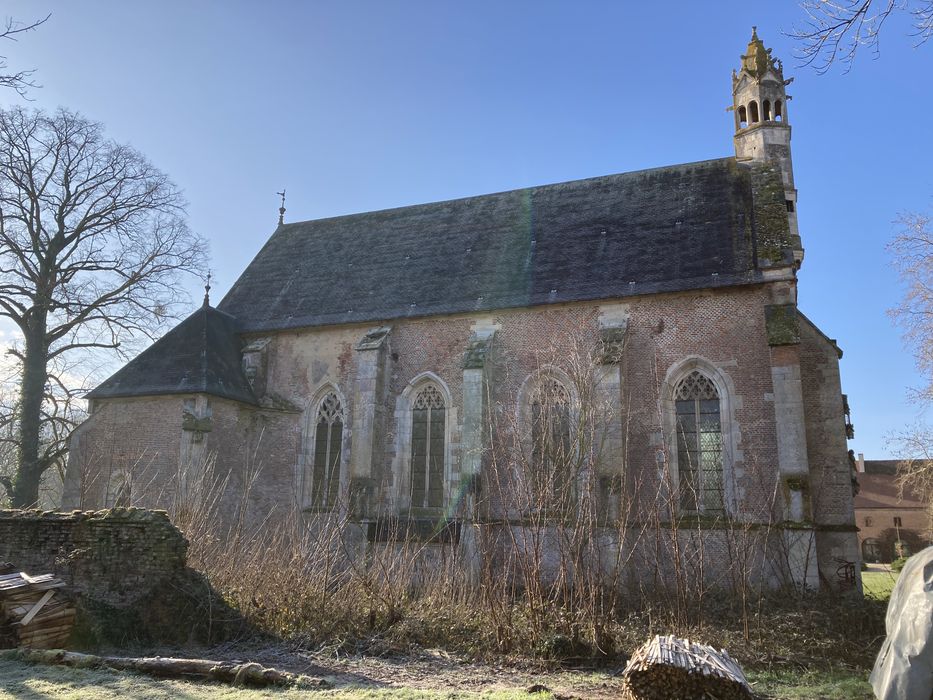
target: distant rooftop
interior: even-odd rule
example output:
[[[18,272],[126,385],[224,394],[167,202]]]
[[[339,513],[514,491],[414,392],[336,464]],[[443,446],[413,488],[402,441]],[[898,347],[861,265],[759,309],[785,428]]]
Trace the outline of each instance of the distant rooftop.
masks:
[[[911,488],[904,489],[903,499],[897,481],[897,467],[904,460],[864,460],[864,466],[865,471],[857,474],[859,485],[859,492],[855,499],[855,509],[875,509],[879,508],[904,509],[925,509],[927,505],[922,495]],[[929,462],[933,465],[930,460],[918,460]]]

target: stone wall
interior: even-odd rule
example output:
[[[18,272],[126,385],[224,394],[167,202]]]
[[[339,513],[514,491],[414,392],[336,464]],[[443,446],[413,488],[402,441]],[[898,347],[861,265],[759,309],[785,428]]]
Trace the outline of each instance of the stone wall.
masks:
[[[134,509],[115,509],[107,511],[64,513],[8,510],[0,511],[0,561],[12,563],[16,569],[32,574],[53,573],[67,582],[77,593],[116,607],[130,606],[184,569],[188,543],[163,512]]]
[[[197,437],[200,454],[211,455],[225,491],[216,520],[248,528],[304,505],[318,403],[331,390],[339,397],[344,416],[339,468],[341,494],[360,521],[406,515],[411,434],[409,397],[427,377],[440,386],[446,397],[446,509],[436,514],[469,520],[496,509],[472,476],[490,474],[491,428],[531,434],[521,399],[527,385],[543,371],[572,373],[572,364],[598,345],[606,327],[624,331],[624,353],[600,368],[599,401],[610,407],[612,440],[606,442],[598,464],[600,521],[618,519],[624,498],[634,502],[628,515],[647,520],[658,509],[659,463],[676,468],[670,389],[693,365],[716,377],[723,403],[724,475],[728,516],[737,523],[777,524],[784,518],[787,498],[780,476],[781,448],[791,430],[776,415],[786,407],[775,387],[774,367],[795,369],[792,383],[806,395],[795,400],[794,464],[804,476],[813,468],[813,507],[791,515],[838,534],[820,539],[820,559],[850,558],[851,494],[848,484],[838,367],[834,346],[807,324],[800,344],[771,346],[765,309],[792,296],[789,281],[685,293],[655,294],[604,303],[587,302],[469,314],[393,320],[378,338],[370,336],[375,324],[299,329],[243,339],[255,350],[256,385],[261,408],[204,395],[102,400],[73,443],[74,465],[83,465],[85,479],[112,469],[112,456],[134,444],[152,458],[136,460],[132,505],[171,508],[185,481],[179,470]],[[198,421],[210,415],[212,430],[195,437],[183,425],[184,404],[194,400]],[[482,369],[464,367],[464,359],[477,337],[492,337]],[[112,486],[104,499],[90,503],[95,507],[112,504]],[[92,448],[101,466],[88,468]],[[811,559],[813,542],[805,545]]]
[[[17,569],[32,574],[52,573],[66,581],[77,606],[77,618],[68,644],[69,648],[89,649],[195,643],[204,644],[220,642],[245,630],[243,620],[214,592],[206,578],[186,566],[187,541],[164,512],[128,508],[99,511],[75,511],[70,513],[8,510],[0,510],[0,562],[10,562]]]
[[[814,522],[817,528],[816,545],[821,578],[825,586],[839,586],[843,565],[848,561],[859,571],[861,558],[854,513],[853,474],[847,451],[844,410],[838,361],[839,349],[809,321],[801,319],[801,375],[807,423],[807,448],[810,470],[810,495]]]
[[[100,401],[92,405],[92,414],[72,433],[62,508],[87,510],[112,507],[124,483],[129,482],[127,505],[137,505],[136,497],[145,492],[146,507],[168,508],[174,499],[181,447],[184,394],[152,397],[124,398],[114,401]]]

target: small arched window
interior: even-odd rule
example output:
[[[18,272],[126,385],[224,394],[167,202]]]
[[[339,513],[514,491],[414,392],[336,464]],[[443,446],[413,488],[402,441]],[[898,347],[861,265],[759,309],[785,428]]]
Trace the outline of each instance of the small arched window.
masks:
[[[542,506],[553,509],[569,505],[573,500],[574,490],[575,458],[571,437],[570,395],[563,383],[553,377],[545,377],[538,385],[531,398],[533,487],[535,499]]]
[[[747,108],[743,105],[738,108],[738,112],[739,128],[743,128],[747,127],[748,123],[747,114]]]
[[[776,100],[774,104],[774,117],[775,121],[783,121],[782,100]]]
[[[336,393],[330,392],[323,397],[318,406],[314,431],[314,448],[311,462],[310,489],[306,502],[309,507],[323,509],[332,509],[336,506],[339,493],[343,427],[342,406]]]
[[[446,408],[442,392],[432,383],[428,383],[418,393],[412,405],[411,462],[410,494],[412,507],[438,509],[444,506],[444,489],[446,442]]]
[[[758,103],[754,100],[749,103],[749,114],[751,123],[759,123],[759,116]]]
[[[682,512],[717,514],[724,513],[723,444],[719,393],[711,380],[699,371],[694,370],[684,377],[675,387],[674,394],[676,415],[677,455],[679,503]]]
[[[763,121],[772,121],[771,108],[771,104],[769,100],[765,100],[763,103]]]

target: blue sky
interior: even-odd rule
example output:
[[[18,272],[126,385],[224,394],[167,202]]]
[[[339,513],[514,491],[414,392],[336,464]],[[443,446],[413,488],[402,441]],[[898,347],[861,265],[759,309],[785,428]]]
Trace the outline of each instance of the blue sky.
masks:
[[[874,459],[888,455],[883,436],[915,420],[919,408],[907,401],[907,387],[920,385],[911,357],[885,313],[902,294],[885,249],[900,211],[933,211],[933,89],[933,43],[914,49],[904,19],[894,18],[885,29],[878,58],[864,50],[847,74],[839,65],[824,76],[797,65],[787,33],[804,18],[795,2],[694,2],[395,1],[271,2],[50,2],[15,0],[4,3],[4,14],[26,20],[53,13],[40,30],[0,47],[13,69],[34,67],[42,89],[31,92],[36,107],[67,106],[106,124],[109,136],[135,146],[172,177],[188,197],[191,226],[211,241],[215,300],[219,300],[274,229],[279,203],[275,192],[287,186],[287,221],[303,220],[732,155],[731,74],[748,42],[752,24],[794,78],[788,107],[805,261],[800,277],[800,308],[846,350],[841,367],[858,435],[850,446]],[[3,105],[22,102],[10,91],[0,94]]]

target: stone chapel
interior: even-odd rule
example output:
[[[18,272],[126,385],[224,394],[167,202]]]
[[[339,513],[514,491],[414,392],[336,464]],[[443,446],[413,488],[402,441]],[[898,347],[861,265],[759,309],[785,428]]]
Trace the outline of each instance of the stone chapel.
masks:
[[[204,305],[88,394],[89,416],[72,437],[63,508],[133,505],[170,508],[189,496],[207,469],[227,489],[217,517],[244,516],[258,523],[295,511],[309,520],[339,516],[358,548],[379,546],[394,532],[483,563],[502,562],[501,537],[526,538],[530,528],[545,527],[544,548],[555,547],[563,527],[586,511],[593,540],[610,552],[641,552],[626,559],[635,576],[659,554],[632,534],[661,530],[703,542],[714,573],[737,528],[754,535],[756,578],[767,586],[842,587],[841,564],[860,564],[846,439],[852,436],[838,366],[843,351],[799,309],[797,272],[805,258],[797,218],[786,85],[781,65],[754,32],[732,81],[735,153],[729,157],[413,206],[279,225],[219,305]]]

